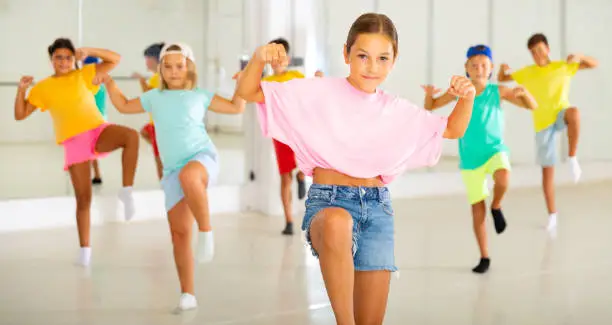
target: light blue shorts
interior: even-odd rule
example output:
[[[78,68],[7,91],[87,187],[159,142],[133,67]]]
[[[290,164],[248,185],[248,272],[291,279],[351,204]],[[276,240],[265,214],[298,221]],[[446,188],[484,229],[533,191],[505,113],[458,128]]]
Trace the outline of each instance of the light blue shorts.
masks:
[[[314,216],[323,209],[331,207],[338,207],[344,209],[351,214],[353,222],[353,245],[352,249],[355,271],[366,271],[385,270],[393,272],[397,271],[394,258],[394,213],[391,203],[390,193],[386,187],[375,188],[363,187],[355,187],[313,184],[310,188],[306,202],[306,210],[302,226],[302,230],[306,231],[306,240],[311,246],[313,256],[318,256],[311,243],[309,229]]]
[[[556,141],[558,132],[564,130],[567,126],[565,120],[565,116],[566,108],[558,113],[555,123],[547,128],[536,133],[536,140],[537,162],[541,167],[548,167],[556,165],[557,151]]]
[[[161,185],[165,196],[165,205],[166,211],[170,211],[173,207],[183,199],[184,193],[180,183],[179,176],[182,168],[180,168],[164,176],[161,181]],[[195,155],[185,163],[186,164],[192,161],[196,161],[202,164],[206,168],[208,175],[208,187],[216,182],[219,172],[218,154],[213,146],[202,151]]]

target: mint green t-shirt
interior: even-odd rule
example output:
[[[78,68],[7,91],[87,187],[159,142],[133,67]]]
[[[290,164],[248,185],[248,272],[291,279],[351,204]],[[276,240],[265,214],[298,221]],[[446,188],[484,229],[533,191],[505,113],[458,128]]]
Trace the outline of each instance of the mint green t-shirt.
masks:
[[[164,169],[164,176],[183,167],[194,156],[203,151],[211,148],[213,144],[205,128],[204,119],[207,110],[213,98],[214,94],[210,92],[198,88],[191,90],[167,90],[154,89],[146,92],[140,96],[141,105],[146,111],[151,113],[155,127],[156,139]]]
[[[507,152],[508,150],[503,140],[504,126],[504,115],[500,105],[501,100],[498,85],[494,84],[488,84],[482,93],[475,98],[471,119],[464,135],[458,142],[459,147],[460,169],[476,169],[484,164],[494,155],[501,152]]]

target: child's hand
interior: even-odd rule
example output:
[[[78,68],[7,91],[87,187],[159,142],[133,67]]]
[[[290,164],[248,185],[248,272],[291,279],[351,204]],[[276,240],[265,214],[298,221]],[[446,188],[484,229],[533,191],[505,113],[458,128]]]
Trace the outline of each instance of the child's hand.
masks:
[[[75,57],[77,61],[82,61],[86,58],[87,58],[89,54],[87,48],[77,48],[75,52]]]
[[[93,85],[98,85],[105,84],[112,80],[112,78],[106,73],[97,73],[92,82]]]
[[[435,95],[441,92],[441,89],[434,87],[436,86],[430,85],[421,85],[421,88],[425,91],[426,95],[431,96]]]
[[[580,63],[582,59],[582,55],[578,54],[570,54],[569,56],[568,54],[567,60],[566,58],[567,63]]]
[[[471,81],[467,78],[463,76],[453,76],[448,91],[449,94],[462,98],[470,99],[474,99],[476,93],[475,88]]]
[[[276,44],[272,43],[259,47],[256,52],[256,58],[266,63],[283,66],[287,66],[289,61],[288,62],[287,54],[284,48],[281,44]]]
[[[504,75],[507,75],[508,73],[511,69],[508,64],[501,64],[500,67],[500,73]]]
[[[18,84],[19,89],[24,90],[28,88],[33,82],[34,78],[31,76],[24,76],[20,79],[19,86]]]

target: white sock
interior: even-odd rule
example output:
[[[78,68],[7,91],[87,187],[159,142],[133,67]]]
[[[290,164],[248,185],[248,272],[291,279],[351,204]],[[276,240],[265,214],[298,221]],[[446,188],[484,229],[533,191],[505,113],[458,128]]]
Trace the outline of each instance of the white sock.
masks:
[[[572,156],[574,157],[569,157],[569,161],[570,167],[574,182],[576,183],[580,180],[581,174],[582,172],[576,156]]]
[[[196,253],[196,262],[201,263],[206,263],[212,261],[214,254],[214,239],[212,230],[207,232],[199,232]]]
[[[132,220],[135,214],[135,207],[133,195],[131,186],[127,187],[124,187],[120,189],[118,196],[124,207],[124,217],[126,221],[128,221]]]
[[[79,256],[77,262],[78,265],[85,266],[89,266],[91,261],[91,247],[81,247],[79,252]]]
[[[557,223],[557,213],[553,213],[549,215],[548,221],[547,230],[552,231],[552,230],[556,229]]]
[[[195,296],[188,293],[182,293],[179,299],[179,301],[178,305],[175,310],[175,313],[180,313],[180,312],[188,310],[197,308],[197,301]]]

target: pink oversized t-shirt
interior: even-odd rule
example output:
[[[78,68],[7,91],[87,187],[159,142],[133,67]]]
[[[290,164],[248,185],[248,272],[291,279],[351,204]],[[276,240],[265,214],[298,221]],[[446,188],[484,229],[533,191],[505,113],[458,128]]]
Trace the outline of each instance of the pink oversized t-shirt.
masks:
[[[386,93],[380,90],[372,94],[365,93],[355,88],[344,78],[310,78],[292,80],[284,83],[272,82],[260,82],[266,101],[257,105],[258,115],[263,134],[286,144],[294,150],[298,166],[306,175],[311,176],[315,168],[332,169],[355,178],[370,178],[381,176],[383,183],[387,184],[407,169],[433,165],[437,163],[441,154],[444,130],[446,129],[447,118],[435,115],[401,98]]]

